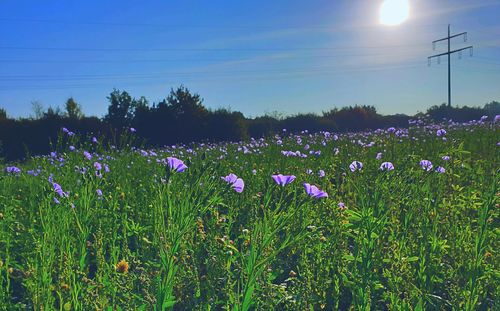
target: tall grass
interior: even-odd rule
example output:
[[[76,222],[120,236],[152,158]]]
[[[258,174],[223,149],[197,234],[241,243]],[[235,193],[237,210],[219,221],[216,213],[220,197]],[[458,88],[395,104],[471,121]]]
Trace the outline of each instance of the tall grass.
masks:
[[[21,164],[8,164],[20,168],[22,172],[6,171],[0,173],[0,310],[272,310],[384,310],[494,310],[500,307],[498,218],[499,152],[499,126],[488,122],[475,122],[471,124],[415,126],[410,128],[335,135],[328,133],[284,135],[246,142],[166,147],[150,151],[132,147],[134,134],[121,138],[117,147],[84,137],[61,135],[51,155],[32,158]],[[220,178],[233,172],[245,181],[245,188],[240,194]],[[318,199],[305,194],[304,181],[328,192],[328,197]],[[294,181],[284,186],[277,185],[270,176],[278,173],[296,175]],[[167,167],[166,157],[177,157],[189,167],[181,172]],[[433,168],[427,171],[418,164],[423,159],[432,161]],[[351,171],[349,165],[355,160],[363,163],[363,169]],[[386,161],[393,163],[395,170],[383,171],[379,166]],[[436,136],[436,130],[442,127],[448,131],[444,138]],[[63,195],[57,191],[54,183],[60,185]],[[292,155],[283,151],[301,151]],[[436,172],[440,165],[446,172]],[[324,169],[324,178],[317,173]]]

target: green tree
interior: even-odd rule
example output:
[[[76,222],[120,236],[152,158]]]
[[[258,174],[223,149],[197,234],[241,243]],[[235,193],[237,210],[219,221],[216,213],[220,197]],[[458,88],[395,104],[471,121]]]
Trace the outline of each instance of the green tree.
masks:
[[[134,101],[128,92],[114,89],[107,98],[110,103],[108,107],[108,112],[104,119],[110,124],[118,128],[130,125],[133,117],[134,109]]]
[[[71,97],[69,98],[68,98],[65,104],[66,114],[69,118],[74,119],[80,119],[85,116],[84,115],[82,111],[81,106]]]

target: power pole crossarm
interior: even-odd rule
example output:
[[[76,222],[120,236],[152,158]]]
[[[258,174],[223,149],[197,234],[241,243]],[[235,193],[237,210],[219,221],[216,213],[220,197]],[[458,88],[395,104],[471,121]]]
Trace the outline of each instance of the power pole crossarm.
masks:
[[[458,49],[448,52],[446,52],[439,54],[433,55],[428,57],[428,59],[431,59],[437,57],[448,55],[448,53],[452,54],[458,52],[469,49],[473,50],[473,46],[469,46],[467,47],[463,47],[465,48]]]
[[[432,41],[433,49],[435,49],[436,42],[447,41],[447,52],[442,53],[434,55],[428,57],[428,64],[430,65],[432,59],[437,57],[439,63],[439,56],[447,56],[448,62],[448,106],[451,107],[451,55],[455,53],[470,49],[471,55],[472,56],[473,47],[471,46],[466,47],[454,50],[451,50],[451,39],[460,36],[464,36],[464,42],[467,41],[467,32],[464,32],[452,35],[450,33],[450,25],[448,25],[448,35],[447,37]]]
[[[467,32],[461,32],[463,33],[456,34],[449,37],[449,39],[453,38],[464,35],[464,42],[467,41]],[[448,40],[448,37],[446,37],[444,38],[432,41],[433,45],[434,44],[441,41]]]

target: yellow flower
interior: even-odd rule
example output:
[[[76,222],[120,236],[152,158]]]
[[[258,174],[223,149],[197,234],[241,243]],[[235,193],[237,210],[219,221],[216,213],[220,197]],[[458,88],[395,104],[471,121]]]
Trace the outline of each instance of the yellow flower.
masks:
[[[121,260],[121,261],[117,263],[115,268],[117,272],[122,273],[127,273],[129,269],[129,265],[127,261],[124,259]]]

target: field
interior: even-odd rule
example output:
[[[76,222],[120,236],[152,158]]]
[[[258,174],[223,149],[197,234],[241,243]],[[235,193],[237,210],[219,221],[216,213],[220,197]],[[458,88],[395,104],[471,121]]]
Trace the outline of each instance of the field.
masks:
[[[151,150],[137,147],[139,129],[128,131],[114,146],[99,137],[82,137],[65,129],[50,155],[4,165],[0,174],[0,310],[11,310],[266,310],[500,310],[499,251],[499,124],[487,120],[461,124],[424,125],[421,121],[412,123],[409,129],[386,129],[360,133],[281,133],[267,138],[235,143],[174,146]]]

